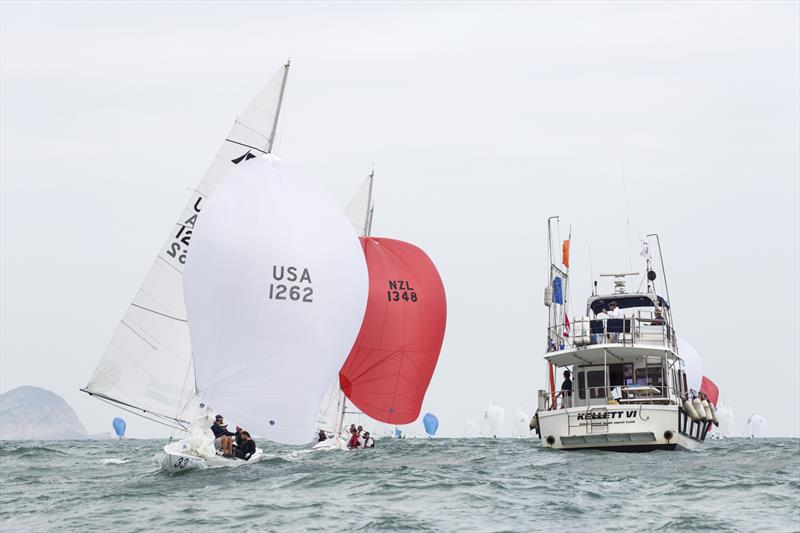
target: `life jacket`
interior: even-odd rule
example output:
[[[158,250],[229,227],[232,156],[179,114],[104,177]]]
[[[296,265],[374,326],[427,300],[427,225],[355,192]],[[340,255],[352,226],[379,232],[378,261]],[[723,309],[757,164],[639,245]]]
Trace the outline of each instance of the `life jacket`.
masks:
[[[357,448],[359,447],[359,443],[358,436],[357,434],[353,434],[350,439],[347,445],[350,448]]]

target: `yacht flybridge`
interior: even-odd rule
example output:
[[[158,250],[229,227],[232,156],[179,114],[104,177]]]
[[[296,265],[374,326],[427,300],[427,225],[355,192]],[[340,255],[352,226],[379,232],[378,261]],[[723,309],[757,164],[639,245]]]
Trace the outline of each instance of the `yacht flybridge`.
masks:
[[[597,280],[582,315],[569,317],[568,285],[569,281],[569,240],[562,242],[562,263],[554,264],[550,218],[548,222],[550,265],[544,301],[549,311],[545,360],[548,371],[546,390],[538,390],[538,408],[530,424],[546,447],[569,450],[593,448],[620,451],[648,451],[660,449],[694,449],[702,443],[716,417],[713,404],[708,402],[702,392],[688,389],[684,361],[680,358],[662,259],[660,277],[653,268],[648,241],[643,242],[646,272],[640,284],[636,272],[609,273],[600,276],[613,279],[613,289],[606,293],[599,293]],[[657,281],[664,276],[663,295],[657,292]],[[628,286],[632,280],[639,285],[639,289],[631,291]],[[659,257],[661,253],[657,235],[652,235],[657,241]]]

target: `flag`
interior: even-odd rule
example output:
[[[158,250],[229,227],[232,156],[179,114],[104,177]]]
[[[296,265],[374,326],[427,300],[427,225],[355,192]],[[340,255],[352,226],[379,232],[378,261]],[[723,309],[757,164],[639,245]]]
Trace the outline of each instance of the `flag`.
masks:
[[[570,327],[571,327],[569,319],[565,311],[564,316],[564,331],[563,336],[565,337],[569,337],[570,333]]]
[[[553,280],[553,303],[559,304],[563,304],[563,300],[562,281],[560,277],[556,276]]]
[[[641,256],[647,259],[651,259],[649,248],[649,245],[647,241],[643,240],[642,243],[642,250],[640,253]]]
[[[569,257],[570,239],[563,241],[562,248],[562,263],[566,268],[570,268]]]

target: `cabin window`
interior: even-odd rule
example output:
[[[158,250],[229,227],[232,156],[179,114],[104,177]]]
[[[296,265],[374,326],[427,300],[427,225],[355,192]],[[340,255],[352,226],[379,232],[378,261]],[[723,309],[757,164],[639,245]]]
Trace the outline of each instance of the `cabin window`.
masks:
[[[632,384],[634,375],[632,362],[627,364],[616,364],[608,365],[609,371],[609,383],[611,387],[624,386]]]
[[[589,389],[589,399],[601,398],[605,398],[605,373],[602,369],[597,371],[591,371],[587,372],[587,386]]]
[[[663,370],[661,366],[648,366],[645,368],[640,368],[636,369],[636,385],[654,385],[658,386],[663,384]]]
[[[578,372],[577,377],[578,395],[580,399],[585,399],[585,372]]]

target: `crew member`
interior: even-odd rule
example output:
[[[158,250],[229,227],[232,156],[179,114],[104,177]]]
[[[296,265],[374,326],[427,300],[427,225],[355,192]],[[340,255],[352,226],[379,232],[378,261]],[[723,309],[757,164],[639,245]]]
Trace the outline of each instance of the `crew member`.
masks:
[[[236,435],[236,434],[227,430],[227,426],[222,415],[216,415],[214,424],[210,426],[215,438],[214,445],[216,450],[222,450],[224,456],[231,457],[233,452],[233,440],[230,438]]]
[[[241,433],[241,444],[238,445],[235,450],[235,457],[241,459],[248,460],[256,453],[256,446],[254,441],[248,432],[243,430]]]

